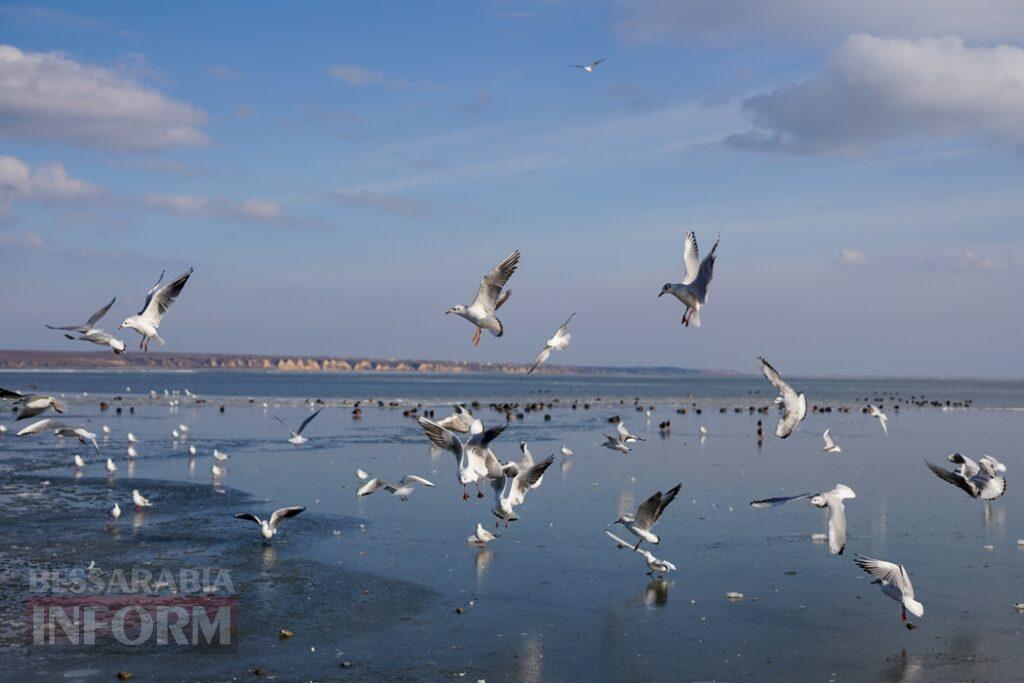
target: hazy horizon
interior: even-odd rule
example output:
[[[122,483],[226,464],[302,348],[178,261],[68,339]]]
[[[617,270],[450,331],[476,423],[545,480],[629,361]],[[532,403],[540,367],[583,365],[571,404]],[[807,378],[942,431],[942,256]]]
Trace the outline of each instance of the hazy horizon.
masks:
[[[902,0],[891,13],[870,2],[858,12],[806,1],[733,0],[719,13],[707,2],[498,1],[434,6],[215,3],[188,8],[125,2],[0,4],[0,268],[6,285],[0,299],[0,348],[92,351],[42,326],[81,322],[116,294],[118,301],[100,325],[110,332],[138,308],[160,271],[197,270],[160,328],[168,352],[328,355],[528,363],[572,311],[572,345],[548,362],[582,366],[661,366],[755,372],[754,357],[763,354],[787,376],[1024,378],[1018,293],[1024,290],[1021,174],[1024,151],[1024,14],[1000,0],[961,5]],[[472,298],[482,275],[515,248],[524,253],[503,318],[507,334],[471,345],[472,326],[443,312]],[[703,253],[721,235],[714,279],[700,330],[681,327],[682,306],[657,292],[682,276],[682,230],[695,229]],[[607,57],[592,75],[570,67]],[[139,336],[121,331],[132,354]]]

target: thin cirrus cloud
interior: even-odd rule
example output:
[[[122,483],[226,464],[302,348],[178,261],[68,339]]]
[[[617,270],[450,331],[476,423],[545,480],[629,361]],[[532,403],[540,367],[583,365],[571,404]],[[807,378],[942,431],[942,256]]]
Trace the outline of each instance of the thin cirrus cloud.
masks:
[[[195,216],[224,217],[268,223],[276,223],[282,220],[285,214],[283,207],[278,203],[262,198],[252,198],[239,202],[218,198],[212,198],[189,194],[150,194],[145,199],[145,205],[153,209],[180,216]]]
[[[787,44],[832,44],[854,33],[866,33],[915,37],[955,34],[974,40],[988,41],[1013,40],[1024,36],[1024,17],[1019,0],[864,0],[858,2],[832,2],[819,0],[631,0],[620,4],[616,34],[630,42],[643,43],[688,40],[735,43],[765,37]]]
[[[441,217],[441,213],[430,203],[417,199],[365,190],[358,190],[354,191],[338,191],[331,193],[331,197],[343,205],[351,207],[372,209],[409,218],[426,219]]]
[[[22,200],[35,201],[73,202],[95,198],[105,194],[104,189],[86,181],[70,176],[63,164],[55,162],[37,165],[33,168],[25,162],[13,156],[0,156],[0,213],[6,212],[13,202]]]
[[[331,78],[343,81],[354,86],[361,86],[373,84],[384,83],[384,74],[378,71],[373,71],[357,65],[335,65],[328,68],[328,73]]]
[[[913,253],[873,253],[845,247],[839,254],[837,262],[840,267],[880,272],[906,271],[919,272],[968,273],[1005,273],[1019,271],[1018,261],[1009,249],[980,250],[976,249],[946,250],[926,250]]]
[[[922,137],[940,139],[975,137],[1015,146],[1024,142],[1024,49],[1014,46],[968,47],[960,37],[901,39],[854,34],[829,56],[823,69],[812,78],[745,99],[743,108],[753,123],[753,130],[726,137],[727,144],[747,149],[801,153],[860,153],[885,142],[902,138]]]
[[[209,137],[200,129],[207,121],[206,114],[192,105],[171,99],[159,91],[133,78],[103,67],[79,62],[59,53],[26,52],[10,45],[0,45],[0,135],[10,138],[62,142],[82,147],[126,151],[148,151],[182,146],[193,147],[206,144]]]

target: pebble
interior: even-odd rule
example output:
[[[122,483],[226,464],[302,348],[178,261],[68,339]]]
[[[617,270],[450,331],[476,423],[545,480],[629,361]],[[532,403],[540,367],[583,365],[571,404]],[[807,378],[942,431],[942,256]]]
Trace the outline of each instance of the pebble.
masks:
[[[279,639],[285,639],[293,637],[295,634],[291,631],[287,629],[281,629],[279,632]]]
[[[134,673],[127,671],[119,671],[116,677],[120,680],[128,680],[134,677]]]

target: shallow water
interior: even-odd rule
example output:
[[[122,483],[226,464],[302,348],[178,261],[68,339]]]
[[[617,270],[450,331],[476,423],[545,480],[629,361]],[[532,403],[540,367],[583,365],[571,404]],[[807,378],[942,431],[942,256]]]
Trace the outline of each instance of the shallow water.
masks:
[[[763,381],[678,378],[549,378],[465,377],[451,378],[200,373],[2,373],[0,386],[68,393],[73,405],[65,420],[112,427],[99,455],[69,440],[56,446],[50,437],[0,437],[0,499],[7,514],[0,644],[13,671],[32,676],[108,679],[123,668],[141,675],[223,679],[259,668],[278,677],[435,680],[443,678],[531,681],[589,678],[615,680],[989,680],[1015,677],[1024,622],[1012,605],[1024,599],[1024,518],[1013,480],[1019,466],[1014,447],[1024,419],[1024,383],[795,380],[815,404],[845,405],[886,394],[890,434],[860,411],[811,414],[794,436],[782,442],[770,434],[776,416],[745,412],[770,400]],[[23,573],[30,566],[85,566],[93,559],[101,569],[139,564],[229,567],[238,578],[239,640],[232,649],[205,651],[30,646],[18,619],[24,614]],[[493,447],[502,459],[519,458],[518,440],[527,440],[537,460],[566,443],[576,455],[558,458],[539,489],[529,494],[518,521],[483,551],[465,543],[477,521],[493,528],[489,498],[462,501],[452,455],[431,455],[414,421],[398,409],[366,404],[358,421],[342,399],[376,398],[433,401],[457,397],[461,400],[562,400],[557,406],[516,419]],[[656,528],[663,540],[656,552],[680,567],[665,583],[651,580],[639,555],[618,549],[603,533],[605,526],[651,493],[682,481],[683,490]],[[990,452],[1008,465],[1008,494],[986,507],[930,474],[922,459],[940,463],[954,449],[976,458]],[[750,500],[831,488],[842,481],[858,493],[847,505],[848,548],[836,558],[810,536],[826,530],[827,514],[800,502],[765,511],[748,508]],[[926,612],[912,632],[901,627],[899,609],[851,561],[855,552],[906,564]],[[382,494],[356,499],[356,467],[392,480],[413,472],[433,480],[438,488],[416,491],[406,503]],[[232,512],[306,504],[306,513],[284,524],[270,551],[261,547],[254,524],[231,519]],[[304,397],[325,397],[334,405],[308,427],[309,445],[293,449],[273,414],[296,424],[309,412]],[[648,440],[624,456],[595,446],[616,413]],[[893,408],[894,396],[973,402],[974,409]],[[172,407],[146,393],[187,387],[209,401]],[[217,488],[210,473],[213,447],[231,454]],[[155,505],[140,516],[130,510],[130,489],[139,488]],[[100,413],[97,403],[117,393],[125,397],[123,414]],[[845,449],[836,456],[819,451],[825,426]],[[142,439],[132,468],[125,455],[127,430]],[[649,423],[632,406],[633,395],[657,406]],[[116,498],[126,511],[113,530],[105,511]],[[181,422],[190,425],[189,439],[174,445],[169,432]],[[79,479],[69,464],[75,452],[90,461]],[[109,454],[120,469],[110,481],[101,464]],[[505,418],[483,406],[477,413],[489,425]],[[753,433],[759,418],[769,434],[760,449]],[[590,410],[569,408],[572,398],[591,400]],[[671,435],[659,436],[657,423],[671,418]],[[737,603],[724,598],[728,590],[745,594]],[[704,442],[695,437],[701,424],[711,432]],[[279,640],[280,627],[296,632],[294,638]],[[200,451],[191,468],[187,445]],[[719,405],[745,408],[720,414]]]

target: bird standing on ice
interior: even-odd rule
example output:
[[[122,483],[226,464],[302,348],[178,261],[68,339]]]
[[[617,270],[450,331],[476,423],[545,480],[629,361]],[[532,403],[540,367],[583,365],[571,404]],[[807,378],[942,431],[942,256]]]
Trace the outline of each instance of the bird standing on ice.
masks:
[[[193,271],[191,267],[172,282],[164,286],[160,286],[164,276],[163,270],[155,286],[148,293],[142,309],[138,314],[127,318],[120,324],[119,329],[126,328],[135,329],[142,337],[139,348],[146,351],[151,340],[155,338],[161,346],[165,345],[164,341],[158,334],[158,328],[169,307],[178,297]]]
[[[143,508],[152,506],[152,503],[145,497],[141,495],[138,489],[133,489],[132,494],[132,498],[135,508],[139,510]]]
[[[687,309],[682,319],[682,325],[701,327],[700,308],[707,302],[708,288],[712,279],[717,247],[720,242],[717,238],[711,250],[703,261],[699,261],[698,247],[694,233],[690,231],[685,231],[684,261],[685,271],[682,283],[666,283],[659,294],[659,298],[666,293],[675,296]]]
[[[487,328],[495,337],[501,337],[504,333],[504,325],[494,314],[509,298],[512,290],[502,291],[518,266],[520,253],[517,249],[505,259],[483,278],[475,300],[468,306],[456,305],[447,310],[445,315],[453,313],[473,323],[476,329],[472,339],[474,345],[478,345],[482,330]]]

